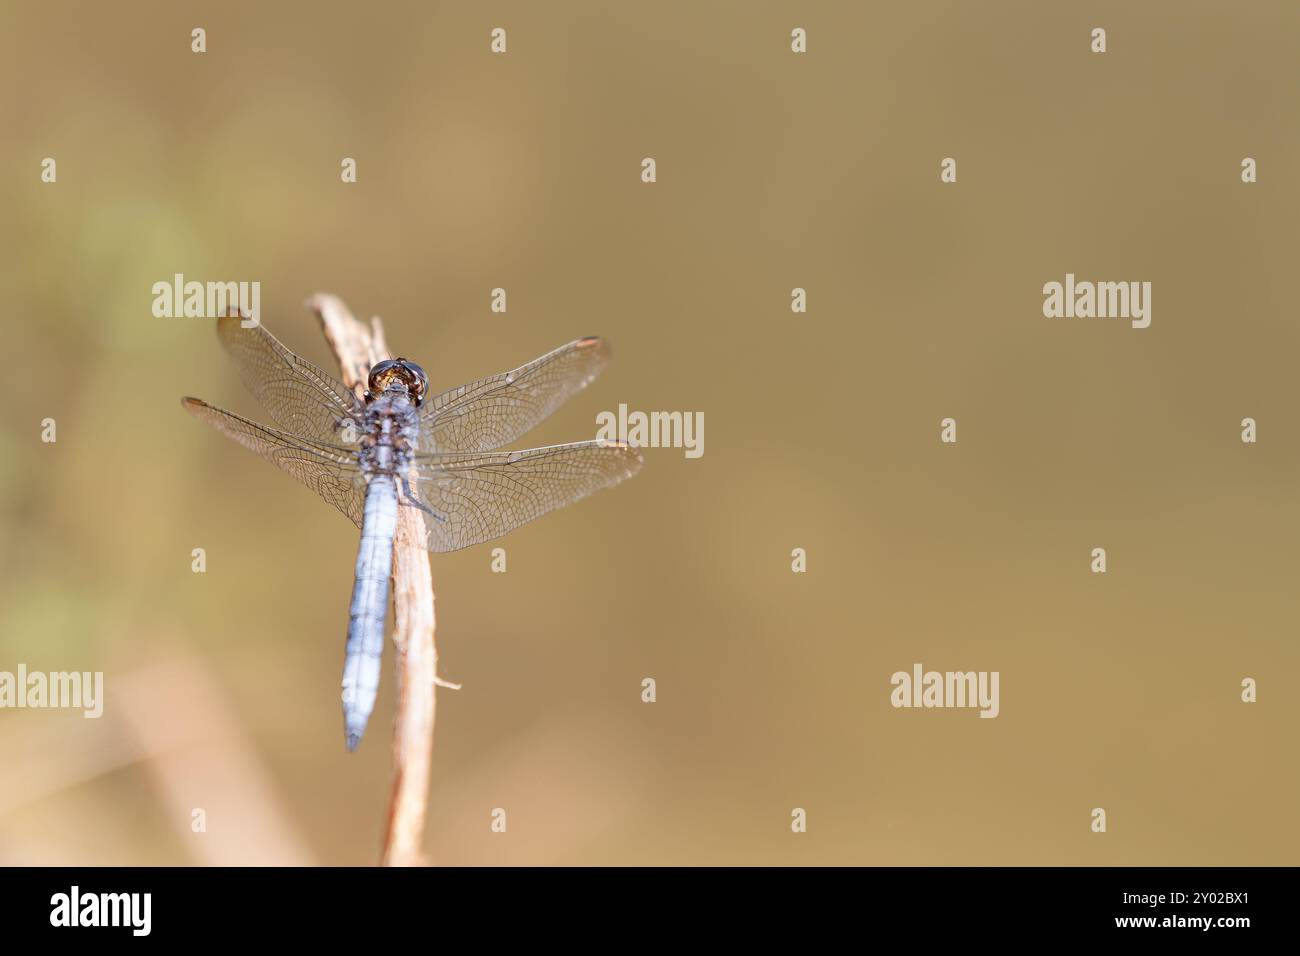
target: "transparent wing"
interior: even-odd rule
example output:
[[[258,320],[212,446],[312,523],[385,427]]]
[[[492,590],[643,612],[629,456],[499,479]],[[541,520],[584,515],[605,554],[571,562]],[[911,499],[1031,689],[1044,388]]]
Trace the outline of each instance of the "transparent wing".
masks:
[[[353,453],[341,446],[315,442],[261,425],[194,398],[184,398],[181,403],[189,412],[247,448],[255,452],[304,484],[348,517],[359,527],[363,524],[365,487],[364,478]]]
[[[421,447],[428,452],[486,452],[511,443],[532,429],[568,398],[588,385],[607,364],[611,352],[601,338],[586,337],[567,344],[517,369],[474,382],[425,400],[421,417]]]
[[[282,429],[318,441],[354,447],[362,434],[362,410],[360,401],[345,385],[288,349],[260,325],[245,329],[238,314],[218,318],[217,327],[219,340],[236,363],[244,384]]]
[[[635,475],[644,461],[638,449],[620,442],[588,441],[519,451],[484,454],[419,454],[414,458],[418,474],[412,490],[432,513],[424,515],[430,551],[441,552],[456,550],[494,539],[548,512],[574,502]]]

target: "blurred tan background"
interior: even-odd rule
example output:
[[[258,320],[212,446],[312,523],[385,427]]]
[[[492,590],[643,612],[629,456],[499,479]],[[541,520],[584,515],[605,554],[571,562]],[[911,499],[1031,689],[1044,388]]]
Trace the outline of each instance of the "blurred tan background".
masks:
[[[508,536],[508,574],[490,573],[490,545],[433,558],[442,673],[465,689],[440,693],[427,850],[438,864],[1296,864],[1300,475],[1295,286],[1300,98],[1295,53],[1300,7],[1278,3],[222,3],[7,3],[0,7],[0,276],[8,373],[0,429],[0,670],[105,670],[109,703],[100,722],[62,711],[0,711],[0,863],[374,863],[388,789],[392,669],[360,753],[344,752],[338,688],[357,531],[303,487],[182,413],[187,393],[264,420],[203,319],[154,319],[151,284],[172,278],[261,281],[263,322],[293,349],[333,367],[304,298],[328,290],[385,321],[390,343],[444,388],[509,368],[582,334],[608,336],[616,352],[607,374],[522,444],[591,438],[601,409],[704,411],[705,457],[652,449],[638,479]],[[929,669],[1001,671],[1001,715],[891,709],[889,675],[920,661]],[[1153,324],[1043,318],[1041,286],[1069,272],[1083,279],[1153,281]],[[1089,574],[1089,550],[1108,548],[1110,573]],[[937,440],[944,416],[960,422],[956,447]],[[1089,53],[1091,27],[1107,28],[1109,53]],[[494,26],[508,29],[508,54],[488,52]],[[1243,416],[1259,421],[1258,445],[1239,441]],[[944,156],[958,158],[958,183],[938,182]],[[1257,158],[1260,182],[1240,183],[1242,157]],[[1260,682],[1257,705],[1238,700],[1245,676]],[[809,290],[806,316],[788,308],[794,286]],[[793,27],[808,30],[808,54],[789,52]],[[643,156],[658,160],[658,183],[639,182]],[[358,183],[339,182],[344,156],[358,159]],[[808,833],[790,833],[791,808],[807,809]],[[505,316],[488,311],[495,286],[509,291]],[[793,547],[808,549],[808,573],[790,573]],[[508,833],[489,832],[492,808],[508,810]],[[640,703],[644,676],[658,680],[658,703]],[[1110,814],[1105,836],[1088,830],[1096,806]],[[44,417],[58,420],[57,444],[39,442]],[[208,53],[190,53],[194,26],[206,28]],[[57,159],[57,184],[39,181],[45,156]],[[194,547],[207,549],[207,574],[190,572]],[[193,807],[207,810],[207,833],[190,832]]]

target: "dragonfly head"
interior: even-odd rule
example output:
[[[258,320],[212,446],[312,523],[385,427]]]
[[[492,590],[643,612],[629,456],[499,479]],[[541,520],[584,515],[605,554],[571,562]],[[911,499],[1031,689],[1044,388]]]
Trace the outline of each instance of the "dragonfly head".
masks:
[[[376,398],[386,392],[401,392],[410,396],[417,406],[422,402],[427,391],[427,377],[423,369],[415,363],[401,358],[380,361],[370,369],[368,384],[368,398]]]

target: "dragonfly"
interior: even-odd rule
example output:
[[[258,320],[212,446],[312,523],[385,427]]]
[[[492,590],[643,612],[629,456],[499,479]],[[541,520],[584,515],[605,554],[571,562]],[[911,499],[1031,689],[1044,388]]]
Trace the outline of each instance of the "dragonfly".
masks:
[[[398,508],[417,508],[424,519],[428,551],[449,552],[492,540],[549,512],[634,476],[644,461],[635,444],[600,439],[513,451],[497,451],[532,429],[570,397],[590,384],[610,360],[610,347],[599,337],[581,337],[517,368],[429,396],[426,372],[417,364],[402,357],[378,362],[369,369],[363,396],[288,349],[259,323],[249,325],[236,313],[217,319],[217,337],[237,366],[244,384],[279,427],[266,426],[189,396],[181,404],[190,413],[288,473],[352,520],[361,530],[345,650],[342,689],[345,742],[349,752],[357,750],[378,694]]]

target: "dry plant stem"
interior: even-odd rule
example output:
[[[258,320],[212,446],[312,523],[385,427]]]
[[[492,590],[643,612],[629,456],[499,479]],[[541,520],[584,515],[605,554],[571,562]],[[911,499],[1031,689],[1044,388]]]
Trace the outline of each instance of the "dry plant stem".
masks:
[[[394,545],[393,576],[397,694],[393,746],[393,778],[384,838],[383,866],[408,866],[424,864],[421,849],[431,769],[437,679],[434,598],[423,516],[414,508],[400,508]],[[377,361],[390,358],[379,319],[373,319],[370,329],[355,319],[341,299],[327,294],[317,294],[307,301],[307,307],[316,314],[339,365],[344,383],[360,395],[364,392],[368,370]]]

